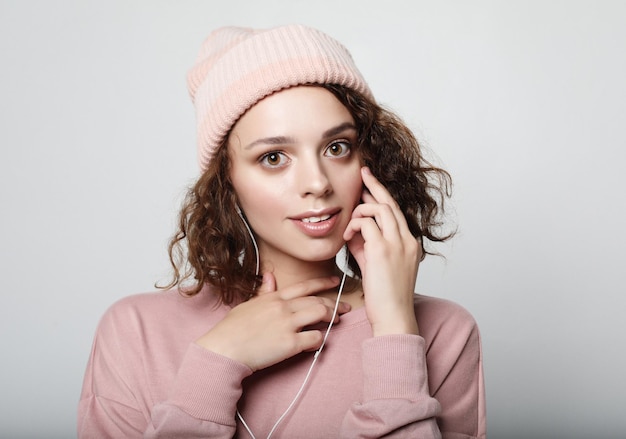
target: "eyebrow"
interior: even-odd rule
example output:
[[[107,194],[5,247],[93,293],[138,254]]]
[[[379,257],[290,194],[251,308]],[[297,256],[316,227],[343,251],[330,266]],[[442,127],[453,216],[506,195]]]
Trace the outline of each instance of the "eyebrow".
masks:
[[[272,136],[269,137],[258,139],[252,142],[243,148],[247,150],[251,149],[256,146],[261,144],[270,145],[278,145],[290,143],[295,143],[296,139],[292,137],[286,136]],[[343,133],[349,130],[356,132],[356,126],[351,122],[345,122],[337,126],[331,128],[323,132],[321,139],[327,139]]]
[[[345,122],[333,128],[328,129],[328,130],[323,133],[322,138],[325,139],[336,136],[349,130],[352,131],[356,131],[357,130],[355,125],[351,122]]]

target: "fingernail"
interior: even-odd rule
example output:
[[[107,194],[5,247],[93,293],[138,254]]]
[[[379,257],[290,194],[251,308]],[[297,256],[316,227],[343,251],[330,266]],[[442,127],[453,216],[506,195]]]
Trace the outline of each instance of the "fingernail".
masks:
[[[366,166],[364,166],[363,169],[364,173],[371,175],[372,174],[370,168]]]

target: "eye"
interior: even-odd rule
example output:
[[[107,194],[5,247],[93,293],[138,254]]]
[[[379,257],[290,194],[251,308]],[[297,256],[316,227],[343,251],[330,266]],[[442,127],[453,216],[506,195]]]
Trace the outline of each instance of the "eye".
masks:
[[[260,161],[262,165],[269,167],[279,167],[284,165],[288,162],[288,158],[286,157],[284,153],[277,151],[271,151],[261,156]]]
[[[325,151],[325,155],[336,157],[342,157],[349,154],[351,149],[351,146],[349,142],[344,140],[339,141],[334,141],[327,147]]]

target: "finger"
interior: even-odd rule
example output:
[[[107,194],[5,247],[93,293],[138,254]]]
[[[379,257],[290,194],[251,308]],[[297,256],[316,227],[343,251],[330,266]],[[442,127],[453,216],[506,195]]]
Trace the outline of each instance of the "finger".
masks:
[[[406,238],[413,237],[412,233],[408,230],[408,224],[405,216],[399,204],[389,192],[384,185],[377,180],[375,176],[372,175],[368,168],[364,168],[363,175],[369,175],[363,181],[368,180],[367,184],[374,190],[375,194],[374,196],[368,187],[364,188],[362,196],[363,203],[384,204],[389,205],[395,217],[402,232],[402,236]]]
[[[378,203],[383,203],[391,205],[397,205],[395,200],[388,191],[382,183],[373,175],[368,167],[363,167],[361,171],[363,183],[369,192],[374,198]]]
[[[408,231],[408,227],[402,215],[398,219],[391,206],[386,204],[370,203],[365,204],[361,204],[356,207],[352,214],[352,219],[365,218],[372,218],[375,222],[385,238],[389,240],[394,240],[401,237],[403,234],[401,229],[405,227]]]
[[[374,198],[367,188],[364,188],[362,193],[361,200],[365,203],[377,203],[376,199]]]
[[[359,262],[364,246],[365,242],[363,237],[357,232],[351,229],[349,232],[347,228],[344,234],[344,238],[347,242],[348,249],[352,255],[356,258],[361,267],[361,263]]]
[[[296,334],[296,338],[299,351],[312,351],[318,349],[321,345],[323,341],[323,336],[321,331],[317,330],[305,330],[307,331],[302,331]]]
[[[276,291],[276,281],[273,273],[269,272],[265,272],[262,278],[262,282],[257,291],[258,295],[261,295],[267,293]]]
[[[332,311],[334,309],[336,301],[329,298],[317,296],[307,296],[289,300],[289,309],[294,313],[299,312],[311,307],[316,307],[321,305]],[[338,314],[342,314],[348,312],[351,308],[348,303],[339,301]]]
[[[313,306],[310,306],[292,314],[291,321],[293,331],[300,331],[304,328],[323,322],[330,322],[332,318],[336,324],[339,320],[339,316],[338,314],[333,318],[333,307],[328,307],[320,303]]]
[[[360,234],[365,243],[375,244],[384,241],[385,239],[379,227],[372,217],[363,217],[361,218],[355,218],[351,220],[346,229],[343,236],[343,239],[349,242],[358,234]]]
[[[389,255],[388,251],[396,249],[406,256],[403,257],[413,260],[418,257],[422,257],[420,241],[411,234],[407,227],[404,228],[405,232],[400,234],[384,233],[380,230],[380,225],[376,223],[372,217],[365,217],[361,218],[355,218],[350,221],[342,238],[349,242],[349,248],[352,241],[360,234],[361,238],[364,242],[361,244],[357,241],[354,245],[363,245],[363,249],[367,245],[373,245],[369,248],[378,248],[382,250],[384,255]]]

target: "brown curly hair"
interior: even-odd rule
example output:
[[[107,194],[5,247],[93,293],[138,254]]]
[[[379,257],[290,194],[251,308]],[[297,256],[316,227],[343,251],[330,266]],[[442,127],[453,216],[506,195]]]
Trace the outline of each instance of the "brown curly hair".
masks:
[[[206,169],[195,184],[188,191],[179,216],[179,230],[171,239],[168,251],[173,270],[173,279],[165,288],[170,288],[193,280],[192,284],[180,289],[183,294],[191,296],[199,293],[205,282],[219,289],[221,301],[228,305],[249,299],[260,279],[256,274],[256,257],[253,243],[236,211],[237,199],[230,178],[230,161],[226,136]],[[387,189],[397,202],[405,216],[411,233],[421,241],[423,254],[432,254],[424,248],[424,239],[435,242],[443,242],[455,233],[440,234],[445,200],[451,195],[451,177],[446,171],[432,165],[424,158],[419,144],[413,134],[399,117],[356,91],[340,85],[324,84],[318,85],[328,90],[349,110],[355,121],[358,133],[357,147],[363,162]],[[350,257],[349,267],[356,278],[360,278],[360,270],[354,258]]]

